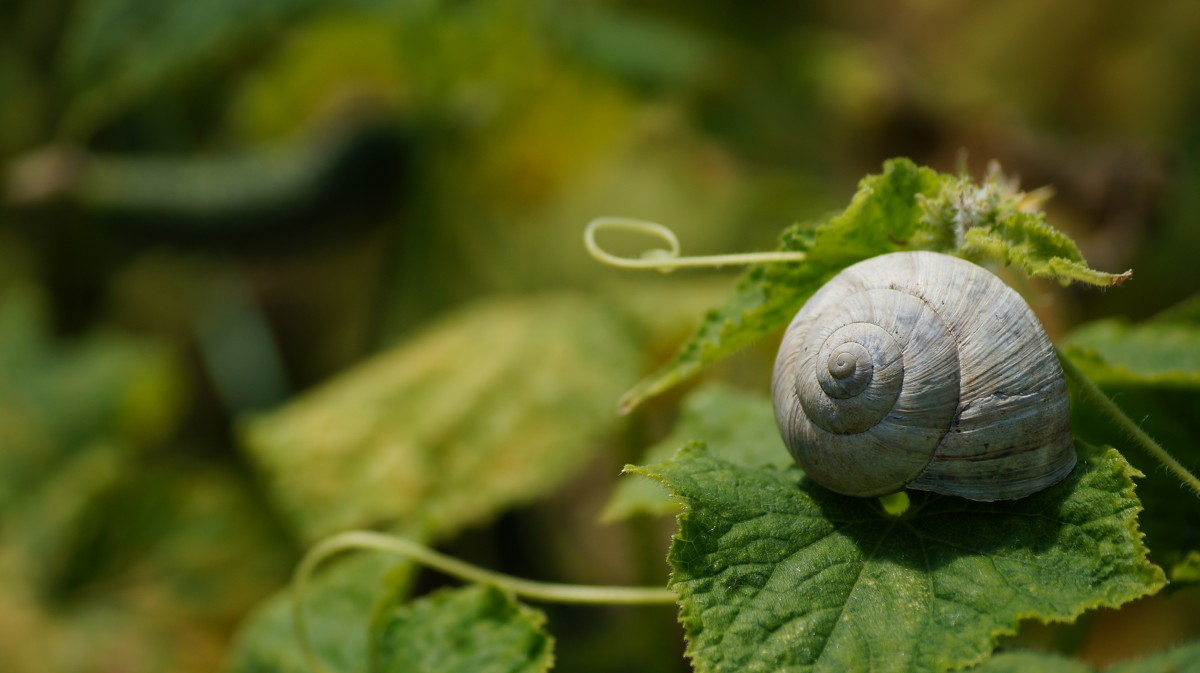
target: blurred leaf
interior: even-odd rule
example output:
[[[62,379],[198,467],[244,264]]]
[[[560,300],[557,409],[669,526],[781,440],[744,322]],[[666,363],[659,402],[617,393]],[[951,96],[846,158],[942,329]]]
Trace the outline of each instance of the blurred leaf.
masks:
[[[1172,648],[1164,652],[1150,655],[1137,660],[1119,663],[1106,669],[1106,673],[1156,673],[1177,672],[1181,673],[1200,670],[1200,643],[1190,643]]]
[[[747,467],[785,467],[793,462],[779,435],[771,399],[763,394],[739,390],[720,383],[708,383],[691,392],[682,404],[680,418],[669,435],[645,451],[641,461],[644,465],[667,461],[681,445],[696,440],[705,442],[711,455],[731,463]],[[622,519],[638,514],[660,515],[677,511],[678,503],[672,500],[668,489],[652,479],[633,477],[620,481],[602,515],[603,519],[610,521]]]
[[[1183,560],[1177,562],[1169,568],[1169,577],[1172,582],[1180,582],[1195,583],[1200,582],[1200,551],[1193,550],[1187,553]]]
[[[379,646],[379,671],[399,673],[455,673],[536,673],[549,670],[553,662],[553,639],[542,628],[546,618],[541,612],[523,605],[494,586],[471,585],[460,589],[443,590],[398,607],[384,628]]]
[[[1098,670],[1078,661],[1051,654],[1030,652],[1015,652],[1000,654],[971,669],[971,673],[1093,673]],[[1136,659],[1115,664],[1102,670],[1106,673],[1180,673],[1200,671],[1200,643],[1191,643]]]
[[[48,473],[69,454],[94,442],[111,440],[139,447],[161,441],[176,427],[186,400],[186,383],[182,367],[171,351],[159,342],[99,330],[71,342],[56,343],[48,331],[42,296],[31,287],[18,286],[0,296],[0,433],[4,438],[4,450],[0,452],[0,509]]]
[[[583,295],[560,294],[529,298],[488,300],[455,312],[399,347],[370,359],[278,411],[249,421],[243,434],[248,452],[265,474],[270,490],[296,528],[310,541],[343,529],[387,524],[415,534],[445,535],[515,504],[529,502],[557,487],[587,461],[598,438],[618,424],[611,406],[625,380],[637,371],[640,359],[633,331],[619,318]]]
[[[806,252],[804,262],[753,266],[743,275],[734,294],[722,306],[709,312],[698,330],[667,365],[638,383],[621,401],[625,411],[694,374],[703,368],[788,323],[810,295],[840,269],[869,257],[907,249],[925,249],[1018,266],[1031,275],[1108,285],[1122,281],[1126,276],[1090,271],[1075,245],[1066,236],[1046,225],[1042,213],[1026,211],[1028,201],[1037,200],[1020,192],[995,169],[979,186],[966,177],[958,178],[917,166],[905,158],[885,162],[882,174],[864,177],[848,207],[841,213],[817,224],[797,224],[783,232],[780,250]]]
[[[332,565],[312,579],[302,600],[308,637],[314,653],[325,665],[344,672],[363,672],[368,670],[370,659],[370,625],[373,607],[388,592],[386,587],[390,584],[406,587],[411,577],[412,566],[387,555],[371,553],[357,556]],[[285,588],[263,603],[243,621],[230,653],[227,673],[312,673],[298,642],[292,613],[291,588]]]
[[[972,673],[1094,673],[1094,669],[1079,661],[1068,659],[1058,655],[1036,652],[1010,652],[998,654],[986,660],[978,666],[967,669]]]
[[[1143,385],[1194,391],[1200,391],[1200,324],[1176,323],[1156,319],[1136,326],[1120,320],[1106,320],[1089,323],[1073,331],[1065,343],[1074,349],[1090,351],[1097,359],[1081,358],[1089,376],[1099,384],[1135,383]]]
[[[556,35],[565,51],[592,65],[612,73],[622,79],[647,88],[661,88],[685,85],[698,76],[711,45],[698,33],[688,31],[676,22],[667,22],[640,15],[626,8],[615,8],[603,5],[593,5],[585,12],[559,17],[555,23]]]
[[[406,25],[415,30],[429,22],[425,12],[418,11],[403,21],[386,20],[376,13],[324,13],[294,25],[283,37],[278,47],[252,68],[233,88],[227,122],[243,141],[253,143],[286,141],[336,119],[339,114],[365,112],[393,122],[406,113],[414,95],[411,69],[424,67],[425,61],[413,62],[402,55],[406,38],[403,32]]]
[[[87,135],[113,115],[143,97],[177,84],[179,79],[197,76],[204,67],[231,61],[233,53],[250,45],[253,37],[265,37],[277,24],[313,8],[364,7],[383,4],[375,0],[258,0],[250,3],[237,0],[179,0],[164,3],[153,0],[84,0],[76,5],[63,42],[61,64],[64,83],[76,94],[66,121],[68,134]]]
[[[257,499],[249,495],[249,485],[226,470],[180,459],[151,462],[117,446],[93,445],[81,450],[4,514],[0,563],[6,581],[0,584],[0,651],[5,652],[5,671],[31,672],[68,670],[89,673],[120,669],[131,673],[212,671],[219,660],[229,625],[286,576],[292,550],[273,521],[266,517]]]
[[[17,285],[0,296],[0,485],[0,642],[7,670],[30,672],[68,670],[87,672],[120,668],[131,672],[212,670],[225,628],[284,574],[289,546],[249,493],[249,486],[224,470],[155,450],[175,432],[185,407],[187,381],[176,355],[159,340],[100,330],[67,339],[50,335],[43,298],[33,287]]]
[[[1110,319],[1084,325],[1066,337],[1062,351],[1088,376],[1112,396],[1120,408],[1194,473],[1200,465],[1200,324],[1194,317],[1195,298],[1138,325]],[[1200,551],[1200,527],[1179,525],[1179,521],[1200,518],[1200,502],[1149,456],[1120,437],[1117,442],[1131,462],[1148,476],[1137,488],[1145,509],[1140,518],[1148,545],[1157,561],[1166,567],[1174,582],[1197,581],[1188,559]],[[1073,431],[1086,441],[1112,441],[1115,425],[1084,399],[1072,395]]]
[[[922,493],[899,519],[883,514],[876,500],[840,496],[813,484],[798,469],[746,468],[710,456],[702,444],[690,444],[669,461],[636,470],[664,482],[685,505],[671,550],[672,587],[679,593],[690,658],[698,672],[725,670],[758,671],[828,667],[843,670],[913,671],[943,670],[977,662],[991,651],[999,634],[1015,633],[1019,620],[1070,621],[1090,608],[1118,605],[1158,590],[1166,583],[1161,570],[1148,562],[1136,520],[1138,506],[1131,479],[1136,473],[1115,450],[1081,452],[1077,469],[1060,485],[1020,500],[986,503]]]

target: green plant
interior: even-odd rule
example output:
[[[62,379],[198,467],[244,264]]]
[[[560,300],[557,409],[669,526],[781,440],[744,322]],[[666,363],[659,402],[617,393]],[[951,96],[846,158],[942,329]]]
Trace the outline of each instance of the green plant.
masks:
[[[554,657],[542,614],[515,599],[595,603],[679,603],[691,661],[697,671],[853,670],[939,671],[979,664],[981,670],[1087,671],[1080,663],[1048,655],[1005,654],[989,658],[1001,635],[1016,633],[1021,620],[1070,621],[1096,607],[1116,607],[1176,583],[1196,580],[1200,543],[1176,513],[1197,508],[1193,494],[1150,489],[1146,511],[1132,481],[1143,474],[1104,437],[1120,429],[1198,494],[1200,482],[1134,423],[1093,381],[1136,379],[1122,368],[1121,348],[1136,339],[1119,331],[1070,339],[1059,353],[1073,393],[1075,415],[1107,414],[1116,424],[1075,423],[1079,464],[1061,484],[1019,500],[983,504],[924,492],[877,500],[837,495],[811,482],[779,449],[767,396],[702,386],[689,398],[676,434],[648,453],[645,465],[626,468],[666,488],[630,483],[615,494],[609,516],[670,509],[682,505],[671,551],[669,589],[547,585],[493,573],[434,552],[426,546],[460,519],[463,504],[443,494],[406,512],[402,539],[365,531],[340,533],[313,547],[297,570],[291,598],[270,604],[244,632],[234,671],[351,670],[548,670]],[[786,323],[812,293],[839,270],[862,259],[893,251],[923,248],[1013,268],[1029,276],[1110,287],[1131,277],[1090,270],[1072,241],[1046,224],[1037,193],[1025,195],[995,170],[981,184],[893,159],[879,175],[866,177],[847,209],[822,221],[795,225],[783,232],[779,256],[756,256],[728,301],[706,314],[700,328],[671,361],[624,396],[620,409],[630,409]],[[478,584],[407,601],[413,567],[359,558],[316,576],[314,569],[334,553],[357,548],[388,551]],[[1193,644],[1111,670],[1147,671],[1198,665],[1200,644]],[[684,264],[673,236],[654,225],[634,225],[665,238],[672,248],[633,265],[664,269]],[[1161,332],[1188,324],[1194,337],[1196,312],[1192,306],[1162,320]],[[1195,366],[1165,373],[1171,384],[1196,389]],[[326,516],[311,532],[315,539],[337,527],[338,516]],[[250,428],[253,436],[282,432],[269,423]],[[373,594],[349,579],[376,577]],[[586,236],[595,249],[594,226]]]

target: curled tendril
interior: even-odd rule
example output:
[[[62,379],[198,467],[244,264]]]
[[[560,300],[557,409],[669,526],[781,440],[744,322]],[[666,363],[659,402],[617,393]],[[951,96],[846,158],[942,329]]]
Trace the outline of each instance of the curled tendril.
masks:
[[[584,232],[584,242],[588,251],[596,260],[615,267],[634,269],[654,269],[665,273],[680,267],[720,267],[730,265],[742,265],[763,263],[804,261],[805,253],[783,251],[684,257],[680,257],[680,245],[677,237],[672,230],[660,224],[648,221],[618,217],[600,217],[589,222]],[[652,235],[667,243],[668,249],[655,248],[643,252],[640,258],[628,258],[615,256],[602,249],[595,241],[596,232],[604,228],[625,230]]]

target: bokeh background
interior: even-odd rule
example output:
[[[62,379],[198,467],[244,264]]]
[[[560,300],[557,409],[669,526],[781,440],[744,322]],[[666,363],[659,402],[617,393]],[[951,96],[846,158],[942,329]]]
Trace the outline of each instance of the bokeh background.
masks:
[[[1185,0],[964,3],[930,0],[859,3],[525,0],[1,0],[0,5],[0,651],[8,672],[233,671],[238,633],[258,605],[283,587],[303,548],[342,528],[375,526],[426,539],[461,557],[514,574],[568,582],[662,584],[670,517],[599,522],[622,465],[669,432],[684,391],[672,392],[623,419],[614,414],[618,394],[665,359],[733,281],[729,272],[642,274],[605,268],[586,257],[582,225],[596,215],[626,215],[669,223],[692,255],[772,248],[782,227],[845,206],[857,180],[897,155],[946,171],[981,173],[993,158],[1029,188],[1052,185],[1049,221],[1073,236],[1094,268],[1135,273],[1126,286],[1106,292],[1033,284],[1029,297],[1055,339],[1096,318],[1146,319],[1200,291],[1200,5]],[[687,670],[673,609],[549,608],[561,671]],[[1071,653],[1098,664],[1200,635],[1194,590],[1187,589],[1060,628],[1030,627],[1016,643]],[[764,343],[708,375],[748,389],[765,389],[773,345]],[[609,247],[633,254],[643,242],[613,237]],[[418,591],[446,581],[423,573]]]

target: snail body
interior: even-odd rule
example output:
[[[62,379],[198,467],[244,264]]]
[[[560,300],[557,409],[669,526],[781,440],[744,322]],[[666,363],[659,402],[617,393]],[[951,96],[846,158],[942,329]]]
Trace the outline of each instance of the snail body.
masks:
[[[909,488],[986,501],[1021,498],[1061,481],[1076,464],[1065,379],[1051,342],[1025,301],[993,274],[970,262],[931,252],[899,252],[872,258],[843,269],[807,301],[786,330],[775,364],[772,388],[776,416],[783,439],[795,460],[814,481],[843,495],[878,496]]]

